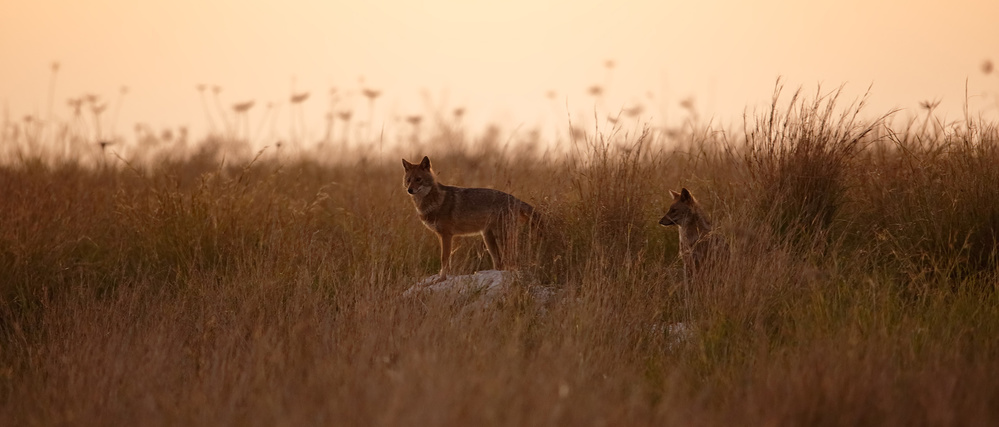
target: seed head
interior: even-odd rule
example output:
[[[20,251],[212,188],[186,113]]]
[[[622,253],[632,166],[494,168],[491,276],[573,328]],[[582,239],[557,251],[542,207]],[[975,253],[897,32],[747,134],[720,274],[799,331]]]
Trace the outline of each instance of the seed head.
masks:
[[[695,101],[693,97],[687,97],[681,101],[679,105],[683,108],[688,110],[693,111],[695,107]]]
[[[254,106],[254,101],[250,100],[245,102],[233,104],[232,109],[237,113],[242,113],[247,111]]]
[[[633,107],[624,109],[624,114],[629,117],[633,118],[641,115],[645,108],[641,105],[634,105]]]
[[[937,99],[939,100],[928,101],[930,100],[920,102],[920,106],[924,109],[929,110],[927,111],[932,111],[938,107],[941,102],[941,100]]]

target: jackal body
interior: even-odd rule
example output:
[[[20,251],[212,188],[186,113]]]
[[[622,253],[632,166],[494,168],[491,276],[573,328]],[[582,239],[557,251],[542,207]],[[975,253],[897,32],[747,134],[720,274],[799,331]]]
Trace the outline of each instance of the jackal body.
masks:
[[[518,217],[536,220],[537,216],[532,206],[507,193],[498,190],[483,188],[469,188],[444,185],[438,182],[427,156],[417,165],[402,159],[405,172],[404,183],[413,201],[420,218],[424,225],[438,235],[441,248],[441,267],[439,279],[445,279],[448,271],[453,240],[455,236],[481,234],[496,270],[501,270],[508,266],[516,246]]]
[[[703,210],[687,189],[683,188],[679,193],[669,190],[673,198],[673,202],[668,211],[660,220],[659,224],[666,226],[677,225],[679,233],[679,254],[683,262],[685,276],[688,281],[692,280],[709,265],[728,254],[728,246],[724,239],[719,235],[713,232],[712,226]]]

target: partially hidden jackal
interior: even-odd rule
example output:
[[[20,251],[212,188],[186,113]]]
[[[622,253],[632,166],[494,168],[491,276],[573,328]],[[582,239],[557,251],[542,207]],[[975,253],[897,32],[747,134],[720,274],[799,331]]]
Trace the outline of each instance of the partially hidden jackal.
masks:
[[[685,280],[690,281],[703,274],[704,271],[728,255],[728,246],[723,237],[713,232],[712,226],[702,208],[686,188],[682,188],[681,192],[670,191],[674,201],[666,214],[660,219],[659,224],[666,226],[677,225],[679,233],[679,253],[684,265]]]
[[[511,266],[515,256],[518,232],[518,219],[526,219],[537,225],[539,217],[532,206],[505,192],[484,188],[468,188],[444,185],[438,182],[428,157],[424,157],[418,165],[402,160],[405,172],[404,183],[425,226],[437,234],[441,249],[441,267],[438,280],[446,279],[449,270],[453,239],[456,236],[481,234],[496,270]]]

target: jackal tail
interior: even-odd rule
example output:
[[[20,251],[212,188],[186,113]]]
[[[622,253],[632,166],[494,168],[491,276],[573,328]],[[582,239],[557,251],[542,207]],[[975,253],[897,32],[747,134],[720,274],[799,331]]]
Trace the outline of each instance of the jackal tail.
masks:
[[[528,223],[531,230],[535,232],[539,232],[545,228],[545,220],[543,215],[536,209],[528,203],[521,203],[518,214],[519,213],[520,217]]]

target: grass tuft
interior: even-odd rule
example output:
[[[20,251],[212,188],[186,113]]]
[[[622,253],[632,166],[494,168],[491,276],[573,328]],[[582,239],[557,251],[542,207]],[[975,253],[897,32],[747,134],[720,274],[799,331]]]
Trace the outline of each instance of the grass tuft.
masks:
[[[477,139],[443,125],[439,135],[422,132],[418,151],[387,155],[361,149],[354,155],[266,150],[254,158],[239,141],[212,140],[189,152],[157,158],[138,154],[75,162],[30,155],[7,159],[0,176],[0,425],[115,424],[561,425],[602,424],[640,425],[991,424],[999,417],[999,343],[997,236],[999,225],[999,134],[995,125],[969,119],[953,125],[928,125],[929,119],[895,130],[884,119],[862,120],[863,101],[841,109],[837,91],[807,101],[799,92],[781,104],[779,86],[770,110],[737,135],[702,129],[664,135],[654,129],[632,134],[579,134],[566,150],[519,150],[493,133]],[[475,309],[463,298],[403,298],[403,291],[440,268],[437,241],[419,221],[401,183],[400,157],[431,156],[445,184],[501,188],[536,206],[546,219],[528,243],[517,292]],[[656,225],[680,186],[693,191],[731,247],[731,256],[692,285],[684,284],[675,231]],[[452,260],[458,273],[491,267],[481,239],[462,238]],[[558,298],[547,306],[531,300],[526,287],[536,281],[554,288]]]

